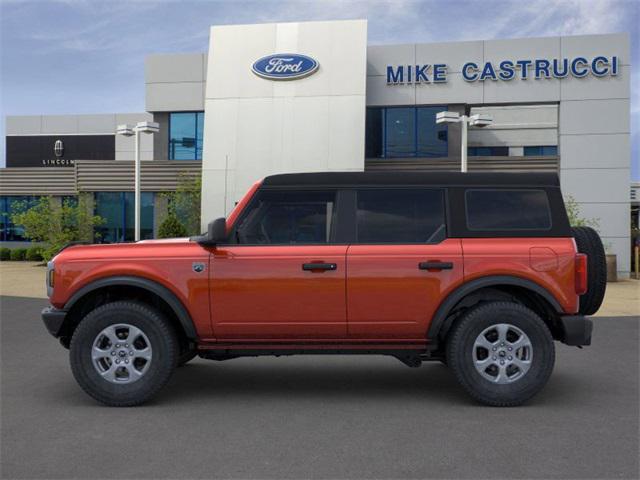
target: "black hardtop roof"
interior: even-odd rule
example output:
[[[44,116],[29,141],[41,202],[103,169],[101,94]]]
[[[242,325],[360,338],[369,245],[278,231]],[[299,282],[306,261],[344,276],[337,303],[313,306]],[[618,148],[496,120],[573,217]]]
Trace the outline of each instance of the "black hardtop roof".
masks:
[[[272,175],[265,178],[263,182],[263,186],[325,186],[380,185],[388,186],[407,185],[470,186],[531,187],[559,187],[559,179],[557,173],[496,173],[474,172],[470,173],[454,172],[395,171],[373,171],[371,172],[337,172],[297,173]]]

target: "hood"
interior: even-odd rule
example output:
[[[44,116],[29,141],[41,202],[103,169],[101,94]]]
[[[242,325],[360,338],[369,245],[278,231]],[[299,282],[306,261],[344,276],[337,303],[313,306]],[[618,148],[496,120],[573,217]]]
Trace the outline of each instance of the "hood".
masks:
[[[92,259],[101,260],[130,258],[155,257],[177,256],[193,254],[196,250],[201,252],[202,248],[198,243],[190,241],[188,237],[182,238],[151,240],[127,243],[71,245],[63,249],[54,257],[53,261],[85,260]]]

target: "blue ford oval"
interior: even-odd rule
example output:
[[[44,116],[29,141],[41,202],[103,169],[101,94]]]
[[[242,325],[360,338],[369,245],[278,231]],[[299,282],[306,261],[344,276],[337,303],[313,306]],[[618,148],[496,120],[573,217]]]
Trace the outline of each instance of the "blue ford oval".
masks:
[[[252,69],[253,73],[263,78],[274,80],[292,80],[302,78],[311,75],[318,69],[319,65],[317,61],[312,58],[305,55],[283,53],[281,54],[275,54],[266,56],[259,59],[253,64]]]

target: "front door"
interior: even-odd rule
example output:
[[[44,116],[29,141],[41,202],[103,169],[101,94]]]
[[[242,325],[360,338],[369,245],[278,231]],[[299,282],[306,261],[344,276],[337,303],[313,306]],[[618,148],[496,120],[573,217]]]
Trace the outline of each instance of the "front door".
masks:
[[[211,263],[211,310],[214,333],[217,339],[226,341],[245,340],[285,341],[342,338],[346,336],[346,246],[335,243],[336,207],[336,191],[299,191],[262,189],[234,225],[229,244],[217,246],[213,252]]]
[[[440,189],[413,188],[409,189],[370,189],[357,191],[356,214],[356,242],[349,247],[347,257],[347,304],[349,337],[358,339],[424,340],[432,316],[444,296],[463,279],[463,259],[460,239],[446,239],[444,190]]]

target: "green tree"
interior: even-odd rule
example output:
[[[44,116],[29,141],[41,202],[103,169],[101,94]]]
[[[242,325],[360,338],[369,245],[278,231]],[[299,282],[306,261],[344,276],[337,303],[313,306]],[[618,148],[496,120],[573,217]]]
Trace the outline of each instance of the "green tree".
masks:
[[[168,201],[168,215],[175,215],[176,219],[185,227],[187,236],[197,235],[201,233],[200,223],[201,217],[201,196],[202,184],[200,176],[194,176],[183,172],[179,176],[176,191],[172,192],[167,192],[163,194]]]
[[[599,219],[589,218],[583,218],[581,215],[580,208],[578,204],[572,196],[569,195],[565,197],[565,206],[570,224],[572,226],[588,226],[593,228],[597,230],[599,229]]]
[[[158,229],[158,238],[175,238],[184,237],[188,236],[187,230],[183,224],[179,220],[175,214],[169,213],[162,223],[160,225]]]
[[[76,199],[65,199],[60,205],[50,197],[41,197],[37,203],[29,209],[27,203],[19,203],[14,206],[11,219],[14,224],[24,227],[24,236],[31,240],[45,243],[41,251],[43,259],[47,261],[53,257],[59,249],[69,242],[78,241],[92,242],[94,238],[94,227],[103,224],[105,219],[93,214],[93,199],[87,195],[81,195]]]

